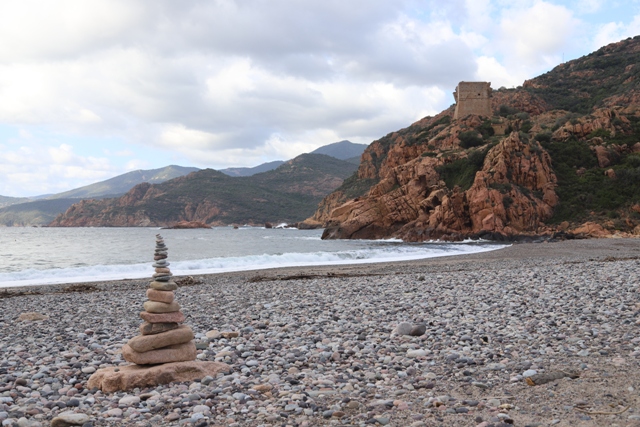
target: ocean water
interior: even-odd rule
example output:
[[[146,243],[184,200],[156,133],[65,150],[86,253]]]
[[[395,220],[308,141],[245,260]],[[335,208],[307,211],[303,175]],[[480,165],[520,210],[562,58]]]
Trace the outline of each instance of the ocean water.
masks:
[[[0,287],[19,286],[142,278],[151,276],[156,233],[162,234],[169,249],[169,260],[174,275],[191,275],[281,267],[350,264],[411,260],[443,256],[468,254],[499,249],[506,245],[484,242],[445,243],[441,242],[419,243],[406,243],[396,240],[321,240],[322,230],[268,229],[253,227],[182,230],[163,230],[156,228],[53,228],[16,227],[0,229]]]

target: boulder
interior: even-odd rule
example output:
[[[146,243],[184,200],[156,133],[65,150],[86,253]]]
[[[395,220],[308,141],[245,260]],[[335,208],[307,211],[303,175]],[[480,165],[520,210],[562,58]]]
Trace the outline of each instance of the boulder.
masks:
[[[227,373],[231,371],[230,366],[221,362],[199,361],[169,363],[153,366],[145,366],[133,365],[100,369],[91,376],[87,384],[87,389],[100,389],[106,393],[129,390],[136,388],[145,388],[175,382],[184,382],[197,380],[208,376],[215,377],[220,373]]]

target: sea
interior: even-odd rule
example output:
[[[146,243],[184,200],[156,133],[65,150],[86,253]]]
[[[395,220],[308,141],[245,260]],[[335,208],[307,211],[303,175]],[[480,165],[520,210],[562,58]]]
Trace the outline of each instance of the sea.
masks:
[[[399,240],[321,240],[322,230],[302,230],[280,227],[268,228],[248,227],[217,227],[209,229],[109,228],[72,228],[16,227],[0,228],[0,288],[7,287],[144,278],[151,276],[156,233],[161,235],[169,249],[170,268],[175,276],[205,274],[286,267],[374,263],[413,260],[453,255],[460,256],[499,249],[506,245],[482,241],[406,243]]]

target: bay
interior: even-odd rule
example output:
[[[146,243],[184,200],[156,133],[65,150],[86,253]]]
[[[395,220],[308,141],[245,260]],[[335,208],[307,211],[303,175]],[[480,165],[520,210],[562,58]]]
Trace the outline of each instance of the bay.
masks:
[[[0,229],[0,287],[85,282],[149,277],[153,273],[152,260],[156,234],[162,234],[169,249],[169,260],[174,275],[191,275],[294,266],[352,264],[410,260],[452,255],[461,255],[498,249],[506,245],[484,242],[472,242],[446,243],[442,242],[406,243],[396,240],[321,240],[322,230],[270,229],[255,227],[218,227],[210,229],[176,230],[152,228],[61,228],[14,227]]]

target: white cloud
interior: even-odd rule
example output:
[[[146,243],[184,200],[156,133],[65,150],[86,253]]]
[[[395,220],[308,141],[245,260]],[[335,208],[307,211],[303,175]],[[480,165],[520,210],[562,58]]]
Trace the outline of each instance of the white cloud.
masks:
[[[502,49],[507,61],[506,65],[512,68],[519,66],[523,68],[536,69],[553,66],[559,63],[558,59],[562,54],[563,48],[568,46],[577,30],[579,22],[573,15],[572,11],[563,6],[543,1],[537,1],[529,7],[521,9],[504,10],[500,24]]]
[[[640,34],[640,15],[636,15],[627,25],[621,22],[609,22],[599,27],[593,42],[593,50],[597,49],[611,43],[616,42],[629,37],[633,37]]]

